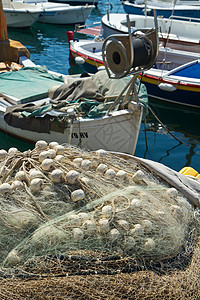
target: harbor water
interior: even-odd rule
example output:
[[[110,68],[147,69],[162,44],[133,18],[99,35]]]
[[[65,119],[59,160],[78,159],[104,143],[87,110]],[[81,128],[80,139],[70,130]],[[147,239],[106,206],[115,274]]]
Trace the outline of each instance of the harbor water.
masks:
[[[142,123],[135,155],[141,157],[160,162],[169,167],[178,171],[185,166],[191,166],[200,172],[200,109],[193,109],[167,104],[160,101],[149,99],[149,105],[158,118],[157,120],[150,111],[145,122]],[[69,52],[66,32],[75,28],[71,26],[51,25],[47,24],[37,23],[30,29],[8,29],[8,37],[19,41],[29,49],[32,61],[36,64],[45,66],[50,70],[66,74],[80,73],[80,69],[76,66],[71,66],[69,62]],[[11,147],[17,147],[21,152],[34,146],[10,137],[0,132],[0,148],[7,149]],[[87,21],[87,24],[100,21],[102,16],[106,14],[108,9],[107,1],[100,0],[98,7],[93,10]],[[124,13],[120,0],[111,1],[112,8],[111,12],[116,13]],[[83,38],[83,36],[75,34],[77,38]],[[169,133],[165,128],[169,129]]]

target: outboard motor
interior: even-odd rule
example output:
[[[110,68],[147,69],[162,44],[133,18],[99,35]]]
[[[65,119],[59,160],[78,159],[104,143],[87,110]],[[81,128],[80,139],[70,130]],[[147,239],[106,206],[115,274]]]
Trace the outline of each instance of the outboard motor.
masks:
[[[104,64],[108,73],[109,77],[118,78],[124,77],[128,74],[137,74],[146,70],[152,67],[156,60],[158,53],[158,44],[157,23],[155,17],[155,28],[151,29],[140,29],[136,31],[132,35],[130,28],[130,23],[128,15],[127,18],[127,22],[129,30],[129,34],[112,35],[107,38],[104,42],[102,49],[102,53]]]

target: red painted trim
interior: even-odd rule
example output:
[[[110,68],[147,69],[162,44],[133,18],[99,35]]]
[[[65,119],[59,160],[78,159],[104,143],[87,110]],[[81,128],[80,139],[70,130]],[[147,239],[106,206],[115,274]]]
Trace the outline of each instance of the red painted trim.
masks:
[[[71,52],[79,56],[90,60],[101,64],[103,65],[103,61],[96,59],[93,58],[89,56],[83,54],[77,51],[73,50],[70,48]]]
[[[162,78],[147,74],[143,74],[143,76],[141,77],[145,78],[143,77],[147,78],[161,82],[172,84],[175,84],[179,86],[185,86],[197,88],[200,88],[200,85],[195,84],[183,83],[178,82],[178,81],[176,82],[162,79]]]

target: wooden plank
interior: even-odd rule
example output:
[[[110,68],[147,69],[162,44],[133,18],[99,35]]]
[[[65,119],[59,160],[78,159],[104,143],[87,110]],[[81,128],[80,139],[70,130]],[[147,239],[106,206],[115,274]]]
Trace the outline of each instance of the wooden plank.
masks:
[[[90,27],[86,28],[78,29],[75,31],[78,33],[94,36],[98,36],[101,31],[101,26],[100,25],[98,26]]]

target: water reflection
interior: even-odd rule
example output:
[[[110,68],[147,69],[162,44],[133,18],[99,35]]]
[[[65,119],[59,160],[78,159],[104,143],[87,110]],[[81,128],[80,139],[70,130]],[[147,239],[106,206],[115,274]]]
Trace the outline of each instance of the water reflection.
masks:
[[[68,70],[68,72],[70,75],[77,74],[81,74],[85,71],[84,70],[81,65],[76,64],[73,59],[69,59],[70,67]]]
[[[40,53],[43,51],[44,47],[39,36],[37,31],[33,30],[30,28],[24,29],[12,28],[8,28],[8,35],[9,39],[11,39],[19,41],[25,46],[27,47],[30,52],[36,53]]]
[[[165,159],[163,158],[169,157],[171,152],[176,149],[182,144],[180,143],[178,143],[178,144],[167,150],[166,151],[166,155],[165,155],[161,157],[160,158],[158,161],[159,163],[163,163],[161,162]]]
[[[184,133],[185,136],[190,136],[200,138],[200,109],[195,108],[191,108],[183,106],[165,103],[161,101],[150,99],[149,102],[153,110],[158,117],[165,125],[169,130],[176,131],[183,133]],[[150,124],[152,120],[156,120],[155,119],[152,115],[153,114],[148,114],[148,120]]]
[[[183,166],[192,166],[200,170],[200,158],[199,154],[200,148],[200,126],[199,124],[200,110],[177,106],[150,99],[149,103],[156,115],[160,120],[170,131],[177,139],[177,140],[167,132],[154,116],[150,112],[148,115],[145,123],[142,124],[138,143],[136,151],[136,155],[157,161],[167,165],[176,170],[180,170]],[[178,143],[179,139],[182,143]]]
[[[30,52],[31,56],[31,60],[36,64],[45,66],[51,70],[57,72],[68,74],[68,70],[69,64],[68,60],[69,56],[69,50],[67,38],[66,31],[74,29],[72,26],[62,26],[47,24],[37,23],[31,28],[26,30],[9,28],[8,33],[8,37],[11,39],[19,40],[23,45],[27,47]]]
[[[0,132],[0,149],[3,149],[7,150],[12,147],[15,147],[21,151],[24,151],[28,149],[33,149],[34,147],[34,145],[23,141],[10,136],[9,135],[2,132]]]
[[[186,154],[186,164],[184,165],[189,166],[190,166],[192,162],[192,158],[195,154],[195,151],[194,151],[197,145],[192,143],[190,144],[192,145],[190,145],[188,154]]]

